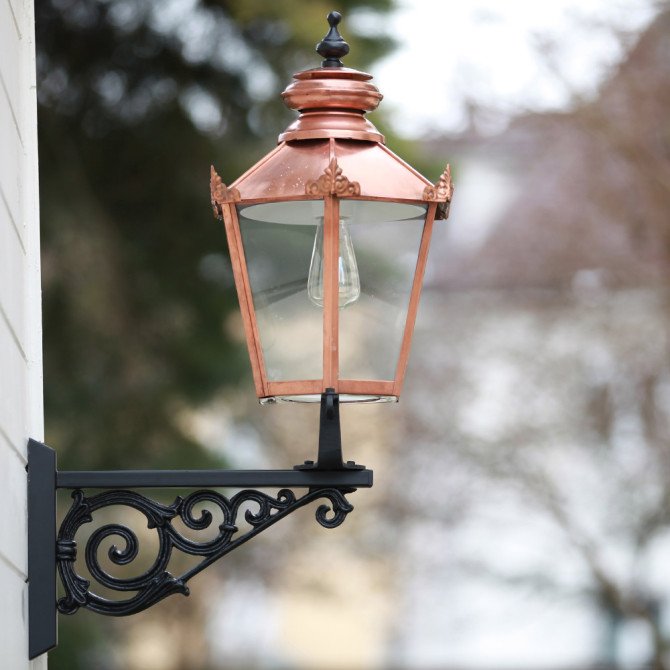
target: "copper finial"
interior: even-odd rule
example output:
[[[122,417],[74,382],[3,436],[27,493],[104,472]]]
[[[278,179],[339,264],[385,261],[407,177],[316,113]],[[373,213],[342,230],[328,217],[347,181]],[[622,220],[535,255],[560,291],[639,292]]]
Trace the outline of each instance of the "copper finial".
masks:
[[[342,16],[339,12],[334,11],[329,13],[327,19],[330,26],[330,29],[326,36],[316,45],[316,51],[325,59],[322,63],[322,67],[326,68],[337,67],[345,67],[339,59],[349,53],[350,47],[348,43],[343,39],[338,30],[337,25],[341,22]]]
[[[338,58],[349,53],[349,46],[342,38],[337,29],[342,17],[338,12],[331,12],[328,16],[330,31],[317,46],[317,50],[325,59],[320,67],[294,74],[295,81],[281,94],[287,106],[300,112],[300,117],[289,126],[279,137],[279,142],[298,140],[333,138],[349,139],[384,143],[384,136],[363,116],[367,112],[376,109],[382,97],[378,89],[370,83],[371,75],[344,66]]]

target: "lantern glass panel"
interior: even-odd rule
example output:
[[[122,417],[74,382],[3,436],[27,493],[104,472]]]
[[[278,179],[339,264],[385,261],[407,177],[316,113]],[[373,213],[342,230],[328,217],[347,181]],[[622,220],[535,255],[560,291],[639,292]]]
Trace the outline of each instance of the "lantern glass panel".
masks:
[[[378,201],[341,200],[340,205],[340,220],[347,222],[356,259],[360,283],[360,297],[339,311],[339,378],[344,379],[394,380],[401,349],[415,273],[427,211],[427,205]]]
[[[261,345],[268,382],[301,379],[320,379],[323,375],[323,310],[312,303],[307,294],[309,271],[317,228],[323,219],[324,205],[322,200],[262,203],[238,207],[238,217]]]

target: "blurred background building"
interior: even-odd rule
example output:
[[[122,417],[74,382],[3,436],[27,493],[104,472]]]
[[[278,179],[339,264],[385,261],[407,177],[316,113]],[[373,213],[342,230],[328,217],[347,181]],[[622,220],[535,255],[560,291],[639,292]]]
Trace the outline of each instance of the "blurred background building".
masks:
[[[285,2],[173,0],[45,0],[36,6],[43,257],[46,442],[58,449],[61,468],[288,467],[314,455],[318,409],[256,406],[222,229],[208,210],[208,169],[214,162],[228,182],[265,153],[292,117],[278,97],[293,72],[319,63],[313,52],[331,8],[343,12],[342,32],[353,48],[345,64],[370,71],[386,99],[374,120],[392,147],[434,180],[451,161],[456,189],[450,220],[438,226],[402,401],[397,407],[345,407],[342,412],[344,453],[375,470],[375,488],[350,496],[357,510],[335,533],[316,528],[309,509],[239,550],[193,582],[190,599],[175,597],[129,620],[109,621],[84,612],[61,620],[61,646],[49,657],[52,670],[193,670],[278,668],[283,670],[669,668],[670,375],[668,321],[670,230],[670,10],[666,2],[427,2]]]

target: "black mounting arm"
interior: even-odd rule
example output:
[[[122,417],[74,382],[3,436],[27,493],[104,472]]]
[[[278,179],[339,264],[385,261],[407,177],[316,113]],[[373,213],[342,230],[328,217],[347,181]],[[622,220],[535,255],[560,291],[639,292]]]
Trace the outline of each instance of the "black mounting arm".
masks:
[[[65,472],[57,470],[55,450],[31,439],[28,446],[29,655],[32,659],[57,645],[57,612],[71,615],[82,607],[109,616],[126,616],[145,610],[173,593],[189,594],[188,581],[214,562],[294,511],[319,499],[326,501],[316,509],[316,520],[327,529],[339,526],[353,508],[344,494],[372,486],[372,472],[350,462],[342,463],[339,417],[339,398],[330,388],[322,397],[318,462],[288,470],[226,471],[129,471]],[[114,545],[106,553],[110,562],[118,566],[131,564],[139,552],[139,539],[131,529],[119,523],[106,524],[93,531],[86,542],[83,556],[89,572],[98,585],[126,597],[113,601],[90,590],[90,581],[78,574],[75,567],[78,551],[75,535],[83,525],[92,521],[96,510],[120,505],[135,509],[146,517],[148,527],[156,531],[159,542],[158,554],[152,566],[141,575],[131,578],[119,578],[109,574],[99,562],[98,554],[102,541],[113,536],[124,540],[121,549]],[[201,488],[167,506],[128,488],[179,488],[217,487],[244,488],[230,498],[216,491]],[[223,519],[214,538],[198,541],[178,530],[172,523],[179,519],[191,532],[212,529],[214,516],[209,510],[194,510],[202,502],[213,507]],[[202,559],[198,564],[176,577],[167,570],[174,549]],[[72,489],[73,504],[56,532],[56,490]],[[65,595],[57,601],[57,570]],[[259,488],[281,488],[275,496],[255,490]],[[87,497],[81,489],[110,489]],[[290,488],[308,489],[302,496],[297,496]],[[247,528],[240,531],[237,524],[245,521]]]

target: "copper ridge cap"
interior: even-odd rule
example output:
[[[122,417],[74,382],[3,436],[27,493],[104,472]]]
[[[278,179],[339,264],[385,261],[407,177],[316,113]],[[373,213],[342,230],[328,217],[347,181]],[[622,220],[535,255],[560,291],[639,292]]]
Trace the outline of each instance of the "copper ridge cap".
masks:
[[[327,35],[316,47],[317,52],[325,58],[321,67],[303,71],[294,75],[294,80],[281,95],[288,108],[300,111],[300,116],[279,137],[278,142],[299,140],[337,138],[385,143],[385,137],[364,117],[365,113],[376,109],[383,97],[377,88],[370,82],[371,74],[344,67],[339,58],[349,53],[349,46],[340,35],[337,26],[341,20],[339,12],[331,12],[328,16],[330,29]]]

